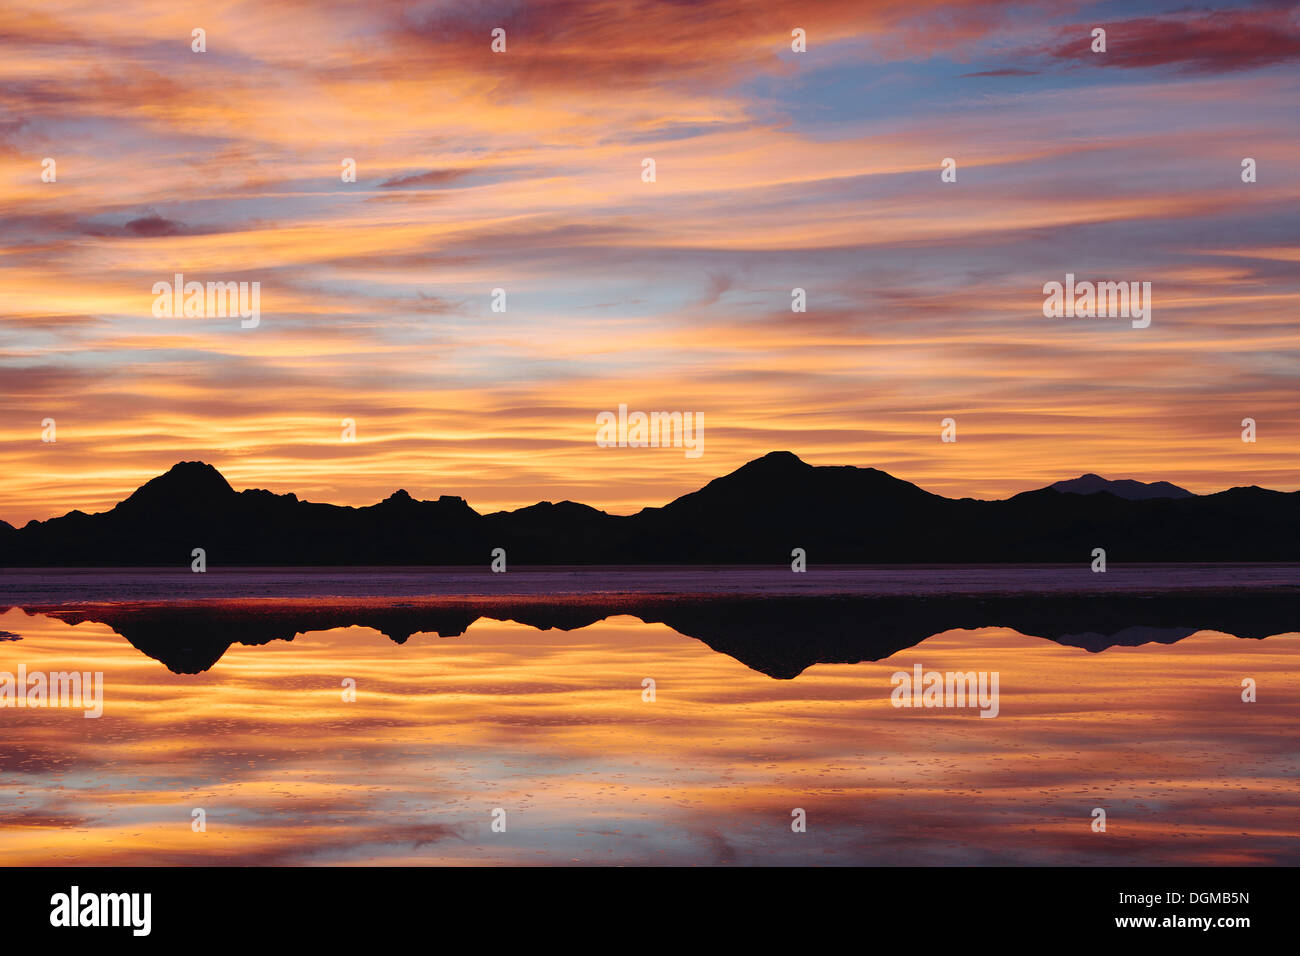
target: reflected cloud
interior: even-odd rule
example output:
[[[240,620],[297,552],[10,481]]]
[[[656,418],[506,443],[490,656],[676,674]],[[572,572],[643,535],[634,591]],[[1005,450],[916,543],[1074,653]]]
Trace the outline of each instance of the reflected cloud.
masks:
[[[9,809],[0,822],[0,862],[110,864],[626,863],[657,864],[1295,864],[1294,846],[1293,727],[1300,712],[1295,633],[1256,642],[1200,630],[1168,644],[1113,645],[1096,654],[999,627],[946,631],[862,663],[811,664],[794,680],[776,680],[664,626],[623,614],[570,630],[579,620],[552,620],[549,630],[480,616],[455,639],[418,635],[384,648],[370,625],[311,630],[255,646],[233,643],[215,668],[195,675],[169,673],[103,625],[13,611],[0,624],[23,632],[22,658],[31,668],[102,670],[107,676],[105,717],[93,721],[55,710],[7,710],[0,797]],[[995,670],[1001,673],[1001,712],[994,721],[957,711],[894,709],[889,702],[891,673],[918,665],[939,670]],[[1104,838],[1089,831],[1092,807],[1106,806],[1111,827]],[[1259,704],[1240,702],[1241,676],[1259,682]],[[790,809],[807,809],[809,832],[791,836]],[[507,833],[490,831],[495,807],[508,812]],[[207,812],[207,832],[190,830],[193,808]],[[340,697],[344,676],[358,682],[354,704]],[[645,676],[656,678],[656,701],[641,699]],[[308,629],[340,611],[324,607]],[[173,642],[189,640],[177,621]]]

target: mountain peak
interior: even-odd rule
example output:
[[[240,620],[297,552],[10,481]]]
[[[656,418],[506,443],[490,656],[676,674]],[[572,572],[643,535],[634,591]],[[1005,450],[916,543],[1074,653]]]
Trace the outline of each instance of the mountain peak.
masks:
[[[164,505],[200,504],[235,495],[234,490],[215,467],[202,461],[182,461],[174,465],[166,472],[148,481],[122,502],[120,506],[146,505],[153,507]]]
[[[812,468],[793,453],[788,451],[772,451],[741,466],[730,474],[734,475],[759,473],[768,474],[786,474],[797,471]]]
[[[226,487],[230,487],[217,468],[210,464],[199,460],[178,462],[154,481],[170,478],[174,480],[193,481],[209,481],[216,480]]]
[[[1105,492],[1126,500],[1147,500],[1163,498],[1182,498],[1195,497],[1194,493],[1165,481],[1146,483],[1131,479],[1109,480],[1093,473],[1088,473],[1075,478],[1056,482],[1047,487],[1059,492],[1082,495],[1089,495]]]

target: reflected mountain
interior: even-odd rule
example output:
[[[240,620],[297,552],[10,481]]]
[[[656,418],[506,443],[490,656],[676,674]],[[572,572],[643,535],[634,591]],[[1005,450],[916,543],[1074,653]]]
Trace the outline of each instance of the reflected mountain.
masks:
[[[1201,630],[1218,631],[1249,640],[1300,630],[1300,598],[1295,593],[1216,593],[1073,595],[929,595],[922,597],[788,597],[759,599],[648,595],[555,598],[232,600],[159,603],[24,605],[22,610],[76,624],[87,621],[107,625],[143,653],[179,675],[209,671],[233,644],[256,646],[310,632],[358,626],[374,629],[400,645],[418,633],[458,638],[479,618],[516,622],[539,629],[577,630],[613,616],[628,615],[647,623],[660,623],[775,679],[792,679],[816,663],[857,663],[881,660],[946,630],[1002,627],[1095,653],[1111,647],[1174,643]]]

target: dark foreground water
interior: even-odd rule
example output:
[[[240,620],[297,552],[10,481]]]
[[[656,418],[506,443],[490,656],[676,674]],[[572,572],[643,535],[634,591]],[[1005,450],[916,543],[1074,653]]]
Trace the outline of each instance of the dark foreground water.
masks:
[[[493,575],[477,569],[331,569],[185,573],[149,571],[0,571],[0,696],[8,673],[12,687],[0,710],[0,864],[111,863],[1129,864],[1300,863],[1300,569],[1289,566],[1127,567],[1096,576],[1078,568],[815,569],[806,574],[746,569],[561,569]],[[18,674],[102,673],[102,716],[86,718],[87,706],[14,706]],[[986,696],[947,694],[968,676]],[[899,684],[922,672],[915,703]],[[933,672],[944,685],[925,702],[925,679]]]

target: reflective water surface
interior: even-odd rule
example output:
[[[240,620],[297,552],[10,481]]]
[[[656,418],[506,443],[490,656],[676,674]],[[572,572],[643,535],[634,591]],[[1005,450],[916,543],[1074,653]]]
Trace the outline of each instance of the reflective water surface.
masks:
[[[978,593],[737,596],[724,600],[664,593],[513,597],[465,593],[429,597],[239,597],[53,604],[20,594],[0,617],[0,672],[104,672],[104,716],[89,720],[77,709],[0,708],[0,865],[209,863],[978,864],[1219,864],[1300,862],[1300,620],[1291,619],[1292,592],[1275,581],[1255,592],[1114,595]],[[972,708],[895,708],[891,676],[919,664],[926,671],[999,673],[999,716],[985,720]],[[1106,832],[1093,831],[1094,808],[1106,810]],[[806,813],[806,833],[791,828],[795,808]],[[1242,701],[1244,679],[1256,685],[1257,702]],[[504,811],[505,832],[493,832],[494,810]],[[206,831],[192,828],[196,808],[205,811]],[[345,679],[355,680],[356,701],[345,701]]]

